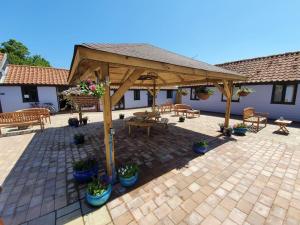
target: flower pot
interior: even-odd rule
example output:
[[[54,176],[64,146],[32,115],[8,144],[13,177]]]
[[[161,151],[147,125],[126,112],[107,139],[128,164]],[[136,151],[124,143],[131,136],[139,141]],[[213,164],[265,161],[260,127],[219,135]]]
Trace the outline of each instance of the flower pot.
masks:
[[[185,118],[184,117],[180,117],[179,120],[179,122],[184,122],[185,120]]]
[[[137,182],[138,178],[138,173],[135,174],[135,175],[129,178],[118,177],[120,178],[119,179],[120,182],[123,187],[130,187],[132,186]]]
[[[94,196],[95,195],[90,195],[87,191],[86,196],[86,200],[88,203],[89,204],[93,206],[100,206],[106,203],[110,197],[112,191],[112,187],[110,183],[108,186],[108,188],[103,194]]]
[[[232,129],[226,129],[224,128],[223,134],[228,137],[231,137],[232,133]]]
[[[207,93],[199,93],[198,92],[197,97],[202,100],[206,100],[211,96]]]
[[[197,145],[194,143],[192,148],[195,153],[200,154],[205,154],[208,150],[208,146],[201,146]]]
[[[124,119],[125,115],[121,114],[119,115],[119,119]]]
[[[248,95],[250,93],[248,92],[239,92],[239,96],[242,96],[243,97]]]
[[[220,127],[220,132],[223,133],[224,131],[224,127]]]
[[[246,131],[247,133],[247,128],[233,128],[234,132],[234,134],[241,135],[245,135]]]
[[[81,137],[74,138],[74,142],[76,145],[83,144],[85,140],[84,137],[85,136],[79,136]]]
[[[76,181],[80,183],[86,182],[92,180],[93,177],[97,176],[98,172],[98,166],[94,166],[92,169],[83,171],[75,171],[73,172],[73,176]]]
[[[82,119],[83,125],[87,125],[87,121],[89,120],[84,118]]]

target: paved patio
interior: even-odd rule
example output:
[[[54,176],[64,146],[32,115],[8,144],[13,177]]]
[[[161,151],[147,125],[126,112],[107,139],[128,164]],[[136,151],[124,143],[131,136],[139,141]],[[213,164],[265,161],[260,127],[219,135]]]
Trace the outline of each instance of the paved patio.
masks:
[[[118,119],[119,111],[113,112],[116,133],[116,148],[115,152],[117,164],[125,161],[134,161],[140,165],[141,171],[139,183],[134,188],[121,193],[118,185],[114,188],[114,192],[109,202],[99,209],[87,206],[84,200],[85,186],[76,184],[72,176],[72,162],[90,155],[99,154],[104,167],[104,152],[102,118],[102,113],[88,113],[89,125],[77,128],[65,126],[70,115],[57,115],[52,118],[52,122],[43,133],[32,133],[0,138],[0,183],[4,190],[0,196],[0,214],[6,224],[87,224],[190,224],[300,224],[300,129],[295,127],[291,128],[289,137],[272,133],[278,128],[274,125],[269,125],[257,134],[249,133],[245,137],[234,136],[230,139],[223,139],[217,131],[219,122],[223,122],[223,118],[215,115],[203,115],[199,118],[188,119],[183,123],[178,123],[178,118],[166,113],[163,117],[169,118],[171,123],[168,130],[154,128],[149,138],[144,130],[134,130],[132,136],[128,138],[128,130],[123,128],[123,121]],[[209,141],[211,150],[202,157],[191,152],[192,141],[205,139]],[[72,142],[73,134],[81,132],[86,133],[87,142],[78,148]],[[122,111],[128,116],[139,109]]]

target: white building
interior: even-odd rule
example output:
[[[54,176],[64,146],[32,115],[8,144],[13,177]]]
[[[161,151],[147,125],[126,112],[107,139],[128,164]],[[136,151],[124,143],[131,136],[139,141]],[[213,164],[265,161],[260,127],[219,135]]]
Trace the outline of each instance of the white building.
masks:
[[[0,112],[11,112],[26,108],[30,108],[32,103],[51,103],[56,110],[59,110],[58,93],[59,89],[64,88],[67,84],[68,70],[48,67],[40,67],[24,65],[15,65],[9,64],[6,54],[0,54]]]
[[[218,66],[247,75],[247,81],[243,83],[236,83],[233,93],[240,87],[248,87],[256,91],[245,97],[233,96],[231,109],[232,114],[242,115],[244,107],[254,107],[259,112],[267,112],[270,114],[270,118],[275,119],[283,116],[284,118],[296,121],[300,121],[300,89],[299,85],[300,77],[300,52],[291,52],[282,54],[243,60],[216,65]],[[225,113],[225,99],[219,91],[215,87],[210,87],[216,91],[208,100],[198,100],[194,94],[193,91],[195,87],[185,87],[189,94],[183,97],[183,103],[190,105],[194,108],[206,111]]]
[[[66,88],[68,84],[67,79],[69,71],[65,69],[59,69],[48,67],[39,67],[24,65],[15,65],[9,64],[6,54],[0,53],[0,112],[11,112],[26,108],[30,108],[32,103],[38,103],[42,104],[46,103],[50,103],[54,106],[56,110],[59,110],[59,106],[58,93]],[[124,96],[121,100],[113,109],[121,109],[138,108],[152,106],[152,96],[144,89],[131,89],[126,92]],[[158,92],[156,100],[157,105],[167,102],[175,102],[176,92],[174,88],[163,89]]]

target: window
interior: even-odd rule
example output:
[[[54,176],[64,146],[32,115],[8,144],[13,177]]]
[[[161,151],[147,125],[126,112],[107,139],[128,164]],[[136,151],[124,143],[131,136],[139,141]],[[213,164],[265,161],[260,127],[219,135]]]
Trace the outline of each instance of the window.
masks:
[[[273,87],[272,95],[271,104],[295,104],[297,89],[297,85],[295,84],[274,84]]]
[[[37,102],[39,101],[38,96],[37,87],[35,86],[23,86],[21,87],[23,102]]]
[[[167,90],[167,98],[173,98],[173,90]]]
[[[233,89],[233,93],[232,97],[231,102],[239,102],[240,98],[239,95],[236,94],[240,87],[241,86],[236,85],[238,86],[234,86]],[[221,101],[223,102],[226,102],[226,95],[225,97],[222,93],[222,97]]]
[[[140,90],[134,90],[134,100],[140,100]]]
[[[192,87],[190,91],[190,100],[199,100],[199,99],[196,94],[196,90],[195,92],[196,88],[197,87]]]

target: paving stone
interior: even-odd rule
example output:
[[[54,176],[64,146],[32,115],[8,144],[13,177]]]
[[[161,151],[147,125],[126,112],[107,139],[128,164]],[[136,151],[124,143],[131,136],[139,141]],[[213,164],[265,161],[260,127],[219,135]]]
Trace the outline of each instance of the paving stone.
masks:
[[[106,206],[102,206],[102,207],[84,215],[84,219],[85,225],[105,225],[110,223],[111,222],[111,218],[107,209]]]
[[[32,220],[29,223],[28,221],[28,225],[55,225],[55,213],[53,212],[51,213],[50,213],[46,215],[40,217],[36,219]]]
[[[60,217],[56,220],[56,225],[84,225],[84,222],[81,213],[80,209],[77,210],[72,212],[71,213],[64,216]]]
[[[126,212],[120,216],[114,219],[113,221],[115,225],[126,225],[130,223],[132,221],[133,221],[134,218],[133,217],[129,211]]]
[[[80,203],[78,202],[76,202],[72,204],[58,210],[57,210],[56,214],[57,218],[58,218],[65,215],[70,213],[76,210],[80,209]]]
[[[169,215],[169,218],[176,224],[180,224],[178,223],[182,221],[187,214],[186,212],[179,207],[178,207],[172,211]]]

